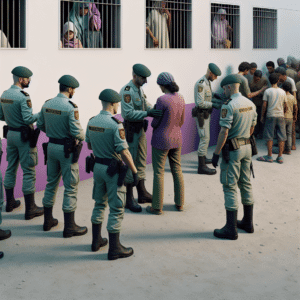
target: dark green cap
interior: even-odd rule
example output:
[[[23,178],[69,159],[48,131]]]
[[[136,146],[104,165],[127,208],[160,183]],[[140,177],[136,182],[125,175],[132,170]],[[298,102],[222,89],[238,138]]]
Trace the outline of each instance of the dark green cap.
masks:
[[[224,86],[232,84],[237,83],[241,84],[241,79],[236,75],[232,74],[227,76],[222,80],[221,85],[222,89]]]
[[[99,96],[99,99],[103,101],[113,103],[117,103],[121,101],[121,97],[120,94],[115,91],[111,89],[106,89],[102,91]]]
[[[23,78],[28,78],[32,76],[33,75],[32,71],[27,68],[22,66],[18,66],[13,69],[11,73],[16,76]]]
[[[221,76],[222,72],[221,74],[221,71],[217,65],[213,63],[210,63],[209,65],[209,69],[213,74],[217,76]]]
[[[77,79],[70,75],[63,75],[58,81],[59,83],[68,87],[74,88],[78,88],[79,86],[79,81],[78,83]]]
[[[136,75],[143,77],[149,77],[151,75],[151,71],[145,66],[141,64],[136,64],[133,66],[133,70]]]

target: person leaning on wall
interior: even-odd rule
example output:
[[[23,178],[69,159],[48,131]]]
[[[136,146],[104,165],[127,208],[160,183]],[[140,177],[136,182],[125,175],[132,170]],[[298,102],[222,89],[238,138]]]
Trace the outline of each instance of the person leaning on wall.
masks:
[[[153,190],[152,207],[148,206],[146,210],[150,213],[159,215],[162,214],[164,191],[164,171],[166,159],[168,156],[174,183],[174,190],[175,194],[174,198],[175,206],[178,211],[182,211],[184,203],[184,181],[181,166],[181,157],[182,137],[181,128],[184,122],[185,116],[185,102],[182,95],[178,94],[179,88],[175,82],[174,78],[170,73],[164,72],[159,75],[157,79],[157,83],[164,95],[158,98],[155,108],[163,111],[163,116],[160,118],[154,118],[151,125],[154,128],[151,142],[152,146],[152,161],[154,173],[153,182]]]

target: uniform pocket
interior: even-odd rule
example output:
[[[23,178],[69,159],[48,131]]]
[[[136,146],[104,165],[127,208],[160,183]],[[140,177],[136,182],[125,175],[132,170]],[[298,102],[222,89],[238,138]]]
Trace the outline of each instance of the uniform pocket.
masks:
[[[126,195],[126,188],[123,184],[121,187],[117,187],[117,200],[116,207],[119,208],[123,208],[125,207]]]
[[[36,167],[34,166],[38,165],[38,159],[37,148],[30,148],[28,158],[28,163],[27,161],[28,167]]]
[[[225,165],[221,165],[221,167],[220,180],[221,184],[226,185],[228,185],[228,166],[229,168],[228,164],[223,164]]]
[[[77,185],[79,182],[79,167],[78,163],[76,163],[71,165],[70,176],[70,184],[73,185]]]

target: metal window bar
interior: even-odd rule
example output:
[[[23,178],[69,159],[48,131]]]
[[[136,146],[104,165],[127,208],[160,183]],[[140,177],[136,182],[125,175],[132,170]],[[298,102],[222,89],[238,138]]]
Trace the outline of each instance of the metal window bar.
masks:
[[[231,43],[230,48],[234,49],[239,48],[240,40],[239,34],[240,30],[240,7],[236,5],[232,5],[212,3],[211,6],[211,48],[219,49],[227,47],[228,39]],[[220,9],[226,10],[225,19],[221,19]],[[226,26],[230,26],[230,28]]]

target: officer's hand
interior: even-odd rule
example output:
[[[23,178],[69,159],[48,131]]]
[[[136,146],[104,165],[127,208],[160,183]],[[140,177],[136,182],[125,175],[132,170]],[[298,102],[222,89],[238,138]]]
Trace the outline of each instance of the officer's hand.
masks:
[[[163,111],[162,110],[152,109],[147,112],[147,116],[154,117],[154,118],[157,117],[161,117],[163,115]]]
[[[133,175],[133,180],[134,178],[133,186],[137,186],[139,180],[138,179],[137,173],[136,173],[134,174]]]
[[[213,156],[212,161],[212,165],[216,168],[218,165],[219,157],[220,156],[214,153]]]

